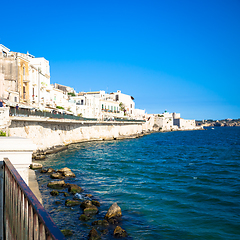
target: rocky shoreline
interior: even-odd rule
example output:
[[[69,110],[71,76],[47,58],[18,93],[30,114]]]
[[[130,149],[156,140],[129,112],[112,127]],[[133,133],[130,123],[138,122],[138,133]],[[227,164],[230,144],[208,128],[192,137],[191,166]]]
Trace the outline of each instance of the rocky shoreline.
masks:
[[[175,131],[190,131],[188,130],[180,130],[182,129],[174,130],[166,130],[152,129],[154,130],[143,131],[142,133],[130,135],[123,136],[111,138],[94,139],[86,140],[82,140],[77,142],[71,143],[70,143],[67,145],[60,145],[52,146],[44,150],[40,149],[37,149],[37,150],[33,152],[32,159],[35,160],[43,160],[45,159],[47,155],[55,153],[68,149],[68,146],[72,144],[76,144],[80,143],[96,141],[109,141],[118,140],[133,139],[141,137],[154,133],[161,132],[161,133]],[[202,128],[203,129],[198,128],[200,129],[193,129],[196,130],[205,130]],[[194,130],[189,130],[192,131]]]
[[[45,175],[49,180],[47,187],[51,190],[50,195],[57,200],[54,202],[57,204],[62,204],[61,201],[58,201],[58,197],[63,196],[66,198],[65,203],[65,207],[77,207],[79,214],[79,221],[86,223],[91,224],[91,229],[89,232],[87,239],[94,240],[101,239],[101,237],[108,237],[121,238],[127,237],[127,233],[120,225],[122,214],[121,209],[116,202],[110,206],[107,212],[104,217],[93,221],[93,219],[104,209],[101,209],[101,203],[94,198],[91,194],[83,194],[84,190],[79,186],[75,184],[69,183],[70,178],[75,178],[75,175],[72,170],[66,167],[58,170],[54,170],[53,168],[44,169],[40,163],[34,163],[31,165],[31,169],[40,171],[40,173]],[[73,231],[68,228],[64,229],[60,229],[65,236],[69,236],[73,235]]]
[[[32,159],[35,160],[43,160],[45,159],[47,155],[52,154],[68,149],[68,146],[72,144],[83,143],[83,142],[102,141],[107,141],[118,140],[133,139],[145,136],[146,135],[156,132],[160,132],[158,131],[146,131],[139,134],[130,135],[122,136],[114,138],[93,139],[87,140],[82,140],[78,142],[67,144],[69,145],[60,145],[52,146],[48,148],[43,150],[41,149],[37,149],[37,150],[33,152]]]

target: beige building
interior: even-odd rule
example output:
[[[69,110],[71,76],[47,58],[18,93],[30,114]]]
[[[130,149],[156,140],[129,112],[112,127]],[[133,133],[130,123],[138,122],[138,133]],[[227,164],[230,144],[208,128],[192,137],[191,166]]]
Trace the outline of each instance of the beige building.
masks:
[[[11,102],[20,103],[36,106],[44,106],[49,99],[50,95],[49,93],[50,89],[50,78],[49,63],[46,59],[42,58],[36,58],[29,53],[25,54],[11,51],[0,43],[0,97],[5,99]]]
[[[19,94],[18,87],[19,89],[18,74],[18,62],[13,53],[11,53],[9,49],[1,44],[0,45],[0,98],[3,98],[13,102],[19,102]]]

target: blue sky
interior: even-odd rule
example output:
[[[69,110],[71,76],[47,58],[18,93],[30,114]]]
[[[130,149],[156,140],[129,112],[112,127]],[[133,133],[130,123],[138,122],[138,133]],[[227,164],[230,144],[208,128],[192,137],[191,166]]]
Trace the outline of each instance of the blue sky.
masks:
[[[44,57],[50,61],[51,77],[51,83],[59,83],[73,87],[78,91],[103,90],[110,92],[119,90],[134,97],[137,108],[145,109],[149,113],[162,113],[165,109],[171,112],[180,112],[183,118],[194,119],[211,119],[240,118],[240,0],[223,1],[219,0],[153,1],[130,0],[88,1],[77,0],[73,1],[15,1],[4,1],[0,17],[1,21],[0,43],[14,51],[26,53],[27,51],[37,57]]]

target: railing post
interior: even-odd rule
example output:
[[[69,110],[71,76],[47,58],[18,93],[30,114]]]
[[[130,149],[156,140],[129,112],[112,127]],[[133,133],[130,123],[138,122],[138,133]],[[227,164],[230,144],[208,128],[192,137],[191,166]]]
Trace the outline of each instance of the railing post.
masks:
[[[4,238],[4,234],[3,221],[4,223],[3,214],[3,208],[4,202],[3,197],[4,193],[3,195],[4,187],[4,165],[3,161],[0,161],[0,240],[3,240]]]

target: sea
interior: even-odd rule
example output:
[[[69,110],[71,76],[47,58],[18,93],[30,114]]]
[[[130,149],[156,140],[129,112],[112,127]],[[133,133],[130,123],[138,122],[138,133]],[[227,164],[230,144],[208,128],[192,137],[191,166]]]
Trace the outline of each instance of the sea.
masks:
[[[66,179],[66,182],[77,184],[83,188],[83,192],[78,198],[87,199],[86,194],[92,194],[94,199],[100,202],[99,213],[86,223],[78,219],[82,212],[80,206],[70,207],[65,206],[65,200],[72,197],[64,197],[63,192],[58,196],[52,197],[47,184],[50,180],[50,176],[36,171],[37,178],[42,196],[44,206],[60,229],[70,229],[74,233],[66,239],[88,239],[89,232],[92,228],[92,221],[103,219],[109,207],[116,202],[122,210],[122,216],[118,223],[129,235],[124,239],[149,240],[156,240],[160,239],[177,240],[195,239],[200,240],[240,240],[240,127],[215,127],[197,131],[179,131],[160,133],[155,133],[134,139],[86,142],[70,145],[68,149],[48,156],[47,160],[42,162],[45,168],[51,167],[57,169],[68,167],[76,174],[76,178]],[[107,234],[103,234],[101,226],[96,228],[103,239],[116,239],[113,237],[114,225],[109,225]]]

